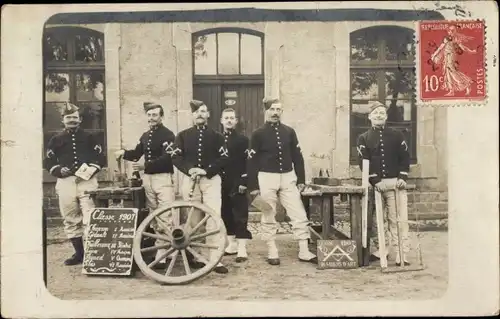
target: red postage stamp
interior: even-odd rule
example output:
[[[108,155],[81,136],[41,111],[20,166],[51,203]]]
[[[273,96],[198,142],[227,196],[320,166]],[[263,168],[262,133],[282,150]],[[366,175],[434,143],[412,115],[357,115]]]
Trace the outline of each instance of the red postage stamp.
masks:
[[[420,83],[420,100],[425,101],[456,101],[460,100],[475,101],[481,101],[486,99],[485,41],[485,26],[484,21],[476,20],[472,21],[423,21],[419,23]]]

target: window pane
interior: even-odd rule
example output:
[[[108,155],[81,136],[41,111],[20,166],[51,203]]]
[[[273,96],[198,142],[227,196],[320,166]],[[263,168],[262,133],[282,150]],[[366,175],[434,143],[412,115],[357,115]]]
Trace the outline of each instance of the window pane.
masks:
[[[198,37],[195,43],[193,48],[195,63],[195,74],[204,75],[213,75],[217,74],[216,65],[216,47],[215,34],[211,34]]]
[[[104,101],[104,71],[94,71],[96,72],[89,71],[91,72],[79,73],[76,74],[76,95],[77,101]]]
[[[386,80],[385,89],[386,99],[412,99],[413,94],[414,82],[415,78],[412,70],[404,69],[396,71],[391,71],[385,72],[385,82]]]
[[[239,35],[236,33],[218,33],[218,74],[239,74]]]
[[[351,59],[354,61],[363,61],[378,60],[378,53],[377,38],[373,31],[367,30],[362,30],[352,34],[350,38],[351,52]]]
[[[44,131],[49,130],[58,130],[63,128],[61,110],[67,105],[63,102],[46,102],[44,105],[44,120],[43,125]]]
[[[414,46],[413,37],[413,32],[408,30],[400,29],[391,29],[387,31],[385,39],[385,51],[387,60],[409,60],[413,59]]]
[[[378,100],[378,93],[377,72],[353,72],[352,75],[351,91],[351,95],[353,99],[363,99]]]
[[[397,122],[395,123],[403,122],[412,121],[411,115],[412,105],[412,100],[386,100],[386,106],[388,107],[387,114],[388,118],[387,119],[388,122]]]
[[[69,78],[69,74],[65,73],[48,73],[45,79],[45,102],[58,102],[69,101],[70,99]]]
[[[241,37],[241,74],[262,74],[262,55],[261,38],[257,36],[242,34]]]
[[[85,129],[105,129],[105,110],[103,102],[80,102],[76,105],[79,107],[82,118],[82,122],[81,127]]]
[[[67,61],[68,59],[67,45],[65,41],[51,34],[46,34],[44,38],[43,49],[43,57],[46,62],[57,61]]]
[[[102,35],[75,35],[75,60],[79,62],[99,62],[104,60],[104,52],[103,47],[104,43]]]

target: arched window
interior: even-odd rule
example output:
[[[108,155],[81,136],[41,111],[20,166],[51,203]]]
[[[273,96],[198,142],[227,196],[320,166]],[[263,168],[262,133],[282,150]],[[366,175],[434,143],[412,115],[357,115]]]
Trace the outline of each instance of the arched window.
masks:
[[[51,136],[62,129],[60,107],[67,101],[79,106],[82,119],[82,128],[96,135],[106,147],[105,69],[104,58],[104,36],[102,32],[80,27],[50,27],[45,29],[43,37],[44,84],[45,98],[43,114],[44,143],[47,143]]]
[[[415,51],[413,38],[414,31],[406,28],[390,26],[379,26],[362,29],[352,32],[350,36],[350,84],[351,89],[350,102],[351,109],[350,124],[350,155],[351,163],[355,162],[357,157],[356,142],[359,135],[371,127],[368,117],[368,104],[373,101],[380,101],[388,106],[388,117],[387,126],[401,130],[404,134],[409,145],[410,156],[412,164],[417,162],[416,145],[417,141],[416,122],[416,109],[414,92],[415,84],[415,66],[414,59]]]
[[[263,59],[263,34],[259,32],[252,30],[237,28],[218,28],[201,31],[193,34],[193,66],[194,76],[199,78],[205,76],[215,77],[220,76],[240,76],[263,75],[264,62]]]

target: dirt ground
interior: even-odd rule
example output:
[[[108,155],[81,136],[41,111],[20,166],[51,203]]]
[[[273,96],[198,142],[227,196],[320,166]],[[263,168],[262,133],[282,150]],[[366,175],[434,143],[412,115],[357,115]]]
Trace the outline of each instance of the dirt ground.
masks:
[[[444,231],[429,231],[421,233],[421,243],[426,269],[422,271],[401,273],[382,274],[376,263],[367,267],[348,270],[318,270],[315,265],[299,262],[297,258],[297,245],[288,234],[279,235],[279,244],[281,259],[281,266],[271,266],[266,263],[266,243],[258,239],[253,240],[248,244],[249,261],[241,264],[235,263],[233,256],[224,256],[223,261],[230,270],[229,274],[221,275],[213,272],[187,285],[181,286],[164,286],[150,280],[138,270],[133,277],[115,277],[89,276],[81,274],[81,266],[66,267],[62,262],[73,252],[69,242],[52,241],[47,248],[47,272],[48,290],[56,297],[63,299],[97,299],[101,300],[126,299],[191,299],[214,300],[250,300],[263,299],[300,300],[346,300],[409,299],[413,300],[440,298],[447,290],[448,268],[448,233]]]

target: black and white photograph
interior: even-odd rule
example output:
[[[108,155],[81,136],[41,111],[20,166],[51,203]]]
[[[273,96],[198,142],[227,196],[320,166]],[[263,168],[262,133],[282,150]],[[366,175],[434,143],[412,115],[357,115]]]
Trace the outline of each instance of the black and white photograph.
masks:
[[[367,302],[357,314],[370,315],[368,302],[421,302],[443,299],[458,287],[450,282],[453,270],[472,248],[478,266],[490,257],[480,247],[486,242],[498,250],[498,225],[482,239],[478,221],[471,223],[472,235],[465,233],[470,213],[480,220],[481,210],[469,212],[455,229],[450,220],[459,214],[451,198],[465,199],[476,196],[459,186],[481,191],[499,182],[484,180],[485,186],[463,186],[468,183],[482,184],[480,180],[460,180],[454,172],[477,170],[486,177],[498,154],[489,150],[487,164],[456,158],[474,155],[484,137],[474,139],[475,132],[455,131],[454,127],[468,126],[466,112],[488,118],[486,107],[498,108],[498,92],[492,92],[495,79],[489,60],[499,49],[486,35],[498,34],[498,19],[492,20],[463,2],[446,4],[390,5],[372,2],[350,8],[347,4],[318,2],[318,8],[289,8],[280,4],[227,6],[223,4],[187,9],[150,9],[145,5],[135,5],[139,10],[72,10],[47,15],[42,29],[37,58],[39,103],[34,107],[40,116],[28,171],[37,176],[34,181],[15,180],[18,194],[33,181],[42,197],[30,199],[40,222],[36,224],[41,266],[39,279],[51,297],[62,301],[145,301],[324,302]],[[481,55],[490,88],[484,100],[441,98],[437,93],[423,106],[420,92],[425,86],[423,70],[439,68],[434,51],[425,51],[422,21],[430,22],[425,36],[434,37],[450,34],[444,41],[456,44],[442,50],[463,50],[467,39],[433,27],[441,22],[454,23],[459,27],[479,18],[486,24],[485,46],[469,49]],[[14,227],[2,209],[2,260],[5,254],[4,239],[15,241],[23,238],[22,219]],[[491,284],[481,310],[483,314],[498,312],[498,284]],[[2,126],[2,155],[15,148],[16,136]],[[13,156],[2,156],[2,199],[13,172],[4,163]],[[459,73],[437,69],[443,89]],[[238,311],[238,307],[220,308],[220,315],[253,315],[252,309]],[[5,111],[2,103],[3,124],[19,116]],[[257,316],[281,315],[278,310],[274,310],[255,312]],[[416,307],[415,313],[394,310],[394,314],[433,313]],[[135,316],[153,316],[157,313],[133,310]],[[485,224],[498,224],[498,218],[489,214]],[[463,57],[457,52],[454,67],[458,69]],[[462,251],[455,242],[470,241]],[[21,138],[24,124],[18,123],[17,135]],[[488,132],[498,131],[489,121]],[[482,203],[492,203],[492,193]],[[182,309],[176,309],[176,317],[182,317]],[[473,268],[474,260],[463,263]],[[2,84],[9,81],[2,72]]]

